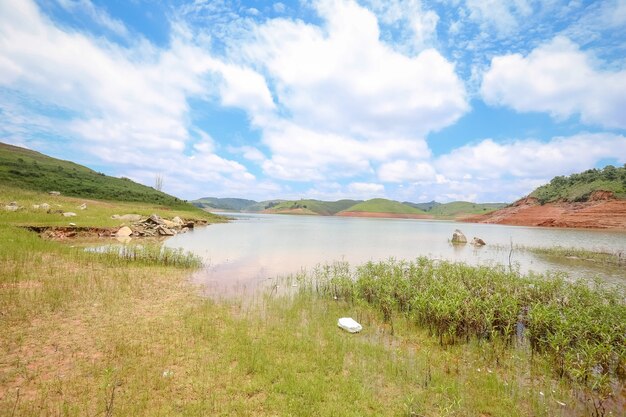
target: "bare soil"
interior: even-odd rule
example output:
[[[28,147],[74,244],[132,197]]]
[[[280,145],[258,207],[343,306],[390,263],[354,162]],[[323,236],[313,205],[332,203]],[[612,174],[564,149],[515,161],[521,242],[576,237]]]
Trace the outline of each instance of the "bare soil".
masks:
[[[617,200],[609,192],[597,192],[586,202],[557,202],[541,205],[536,198],[529,197],[521,199],[509,206],[485,215],[468,216],[461,220],[467,222],[549,227],[611,229],[626,230],[626,200]]]

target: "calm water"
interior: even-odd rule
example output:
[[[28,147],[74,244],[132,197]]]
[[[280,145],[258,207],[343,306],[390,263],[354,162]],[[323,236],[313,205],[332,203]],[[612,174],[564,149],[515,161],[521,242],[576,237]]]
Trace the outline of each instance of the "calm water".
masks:
[[[510,244],[538,247],[560,246],[613,251],[626,249],[626,232],[614,232],[476,224],[443,221],[276,215],[262,214],[226,214],[236,219],[230,223],[213,225],[167,239],[166,246],[188,250],[202,257],[208,266],[195,275],[195,280],[210,287],[254,286],[271,278],[313,268],[317,265],[343,259],[354,265],[372,260],[383,260],[391,258],[411,260],[423,256],[482,265],[495,264],[508,265]],[[518,265],[522,272],[535,271],[562,270],[574,278],[586,278],[597,276],[610,282],[626,286],[626,269],[592,266],[575,260],[556,263],[525,251],[513,250],[512,263]],[[476,248],[471,245],[453,246],[448,242],[457,227],[471,240],[475,235],[486,241],[488,246]]]

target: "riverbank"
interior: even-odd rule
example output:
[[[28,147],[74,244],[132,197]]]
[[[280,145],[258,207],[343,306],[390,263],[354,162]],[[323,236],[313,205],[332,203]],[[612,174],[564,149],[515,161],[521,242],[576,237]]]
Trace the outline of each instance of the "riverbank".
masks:
[[[502,224],[522,226],[530,226],[576,228],[613,229],[618,230],[626,230],[626,200],[610,199],[597,199],[578,203],[562,202],[548,203],[541,205],[536,198],[528,197],[517,201],[510,206],[485,215],[469,216],[459,220],[464,222],[481,223]]]
[[[498,416],[555,416],[592,415],[593,405],[616,413],[623,404],[623,396],[608,396],[606,387],[595,391],[578,382],[556,375],[551,355],[533,354],[526,348],[513,349],[502,339],[471,338],[465,342],[441,344],[439,337],[417,323],[394,312],[390,318],[376,305],[345,298],[346,293],[315,292],[303,276],[274,282],[274,289],[245,300],[235,297],[219,301],[201,296],[201,289],[190,284],[189,275],[198,265],[198,259],[175,251],[163,253],[160,246],[130,251],[122,258],[118,249],[87,251],[72,244],[42,239],[36,234],[4,221],[0,222],[0,362],[0,409],[10,415],[188,415],[307,415],[326,416],[343,415]],[[319,270],[333,283],[328,289],[345,288],[351,277],[342,266]],[[338,317],[351,316],[364,325],[363,332],[352,336],[336,328]],[[110,225],[112,212],[120,212],[113,202],[98,220],[94,209],[92,224]]]
[[[529,349],[511,347],[501,338],[442,344],[439,337],[396,312],[389,319],[379,307],[346,298],[346,291],[332,293],[327,290],[344,288],[348,276],[343,266],[326,269],[326,275],[334,284],[318,294],[302,277],[276,282],[279,289],[245,301],[235,298],[219,302],[199,296],[200,290],[190,285],[187,278],[195,263],[184,260],[176,264],[116,257],[114,252],[92,253],[42,239],[29,231],[1,226],[0,263],[2,267],[0,290],[1,321],[0,408],[16,415],[54,414],[62,410],[64,415],[318,415],[372,415],[475,416],[486,415],[543,416],[591,415],[592,403],[611,411],[623,406],[623,397],[608,396],[606,388],[597,392],[558,376],[549,355],[533,355]],[[337,318],[352,316],[365,326],[364,332],[352,336],[336,328]]]

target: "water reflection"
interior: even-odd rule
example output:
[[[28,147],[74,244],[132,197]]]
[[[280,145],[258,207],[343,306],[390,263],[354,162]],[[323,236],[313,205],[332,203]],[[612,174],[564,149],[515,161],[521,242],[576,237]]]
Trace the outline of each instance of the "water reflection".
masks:
[[[242,286],[253,286],[263,282],[269,278],[293,273],[321,264],[343,259],[353,265],[392,258],[412,260],[420,256],[463,262],[475,265],[514,265],[524,273],[532,271],[541,273],[560,269],[574,278],[591,278],[598,276],[609,282],[626,285],[626,270],[579,262],[555,261],[526,251],[510,250],[511,244],[537,247],[560,246],[613,251],[626,249],[626,233],[601,231],[541,228],[461,223],[440,221],[396,219],[381,219],[251,214],[234,214],[236,220],[230,223],[213,225],[174,237],[166,241],[166,246],[192,251],[204,259],[208,266],[194,277],[196,281],[209,287]],[[468,236],[475,236],[484,239],[488,246],[452,245],[450,241],[453,231],[458,228]]]

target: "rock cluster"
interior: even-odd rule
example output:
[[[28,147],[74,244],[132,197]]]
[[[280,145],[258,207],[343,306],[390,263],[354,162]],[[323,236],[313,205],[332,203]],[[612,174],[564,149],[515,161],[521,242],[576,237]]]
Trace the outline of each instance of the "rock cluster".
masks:
[[[467,243],[467,239],[465,235],[458,229],[456,229],[453,234],[451,242],[454,244],[465,244]],[[486,242],[482,239],[477,237],[473,237],[472,241],[470,242],[472,245],[480,247],[481,246],[485,246]]]
[[[148,218],[144,219],[139,215],[114,215],[113,218],[118,219],[135,219],[139,216],[139,219],[129,226],[123,226],[116,232],[116,236],[121,237],[125,237],[129,236],[136,237],[145,237],[172,236],[189,231],[199,224],[206,224],[206,221],[201,220],[191,221],[186,221],[177,216],[170,220],[162,218],[156,214],[152,214]]]

